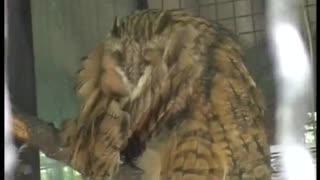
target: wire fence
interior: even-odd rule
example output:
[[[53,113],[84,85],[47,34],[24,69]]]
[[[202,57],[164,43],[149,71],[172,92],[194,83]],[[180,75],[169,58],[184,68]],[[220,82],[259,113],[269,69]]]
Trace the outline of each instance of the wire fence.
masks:
[[[240,41],[249,48],[255,47],[266,40],[266,30],[265,7],[265,0],[148,0],[149,8],[158,9],[184,9],[184,10],[203,17],[213,22],[217,22],[221,24],[225,27],[230,30],[234,33],[239,36]],[[316,38],[316,0],[303,0],[304,7],[306,9],[310,23],[313,41],[315,42]]]

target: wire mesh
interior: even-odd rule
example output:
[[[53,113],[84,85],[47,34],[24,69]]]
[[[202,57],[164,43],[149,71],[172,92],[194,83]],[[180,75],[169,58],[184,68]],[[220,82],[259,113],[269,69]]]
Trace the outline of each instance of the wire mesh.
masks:
[[[183,9],[196,15],[199,15],[213,22],[217,22],[219,23],[239,36],[240,41],[249,48],[255,47],[256,46],[265,40],[266,35],[266,31],[265,8],[265,0],[148,0],[149,8],[160,9]],[[310,22],[312,37],[315,46],[316,32],[316,0],[304,0],[304,5],[308,13],[308,18]]]
[[[188,0],[157,0],[153,1],[149,1],[149,7],[159,9],[183,9],[196,15],[199,15],[213,22],[219,23],[234,33],[239,36],[240,41],[246,46],[250,48],[255,46],[265,39],[265,27],[264,4],[264,0],[200,0],[196,1]]]

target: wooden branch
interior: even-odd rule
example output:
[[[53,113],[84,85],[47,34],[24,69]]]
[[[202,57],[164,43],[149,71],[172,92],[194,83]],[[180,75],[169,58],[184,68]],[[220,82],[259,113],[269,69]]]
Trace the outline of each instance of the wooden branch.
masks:
[[[15,110],[12,115],[13,129],[13,133],[15,137],[19,140],[31,145],[37,148],[41,151],[47,156],[53,159],[64,162],[68,164],[70,154],[68,150],[62,146],[62,142],[59,134],[59,130],[53,126],[53,124],[39,119],[36,117],[29,116]]]

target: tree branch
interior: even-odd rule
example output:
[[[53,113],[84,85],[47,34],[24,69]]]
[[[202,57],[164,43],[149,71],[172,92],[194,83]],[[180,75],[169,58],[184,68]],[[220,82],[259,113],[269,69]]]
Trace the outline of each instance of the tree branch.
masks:
[[[12,118],[13,126],[13,133],[16,138],[20,140],[37,148],[45,154],[46,156],[56,160],[64,162],[68,164],[70,153],[66,148],[63,148],[59,130],[54,127],[52,123],[47,123],[46,121],[38,119],[37,117],[33,117],[22,113],[16,110],[13,110]]]
[[[86,141],[87,146],[89,141],[91,145],[80,148],[80,153],[72,154],[75,158],[71,162],[71,152],[75,153],[72,148],[76,147],[72,145],[65,147],[63,136],[68,131],[56,129],[51,122],[49,123],[36,117],[24,114],[21,111],[13,110],[12,116],[13,130],[13,135],[19,140],[27,144],[37,148],[41,151],[48,157],[64,163],[80,173],[85,177],[89,175],[93,177],[100,175],[98,174],[87,174],[90,172],[100,173],[100,171],[95,172],[94,166],[87,165],[91,162],[90,155],[96,155],[100,158],[101,152],[106,152],[111,156],[103,157],[103,156],[94,163],[104,163],[114,167],[118,162],[108,157],[113,157],[117,153],[121,153],[113,149],[113,146],[101,147],[105,140],[102,134],[112,134],[107,141],[119,143],[119,135],[121,136],[119,124],[113,122],[120,122],[116,120],[107,119],[101,123],[94,138],[90,140],[82,139]],[[136,167],[126,163],[121,165],[119,171],[114,174],[118,179],[136,179],[142,175],[142,171]],[[108,167],[105,171],[109,171]],[[106,128],[101,128],[102,126]]]

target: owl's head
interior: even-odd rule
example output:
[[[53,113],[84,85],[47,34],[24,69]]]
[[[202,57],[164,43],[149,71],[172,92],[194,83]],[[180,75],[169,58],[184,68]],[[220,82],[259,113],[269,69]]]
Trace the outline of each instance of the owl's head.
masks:
[[[155,42],[153,41],[139,41],[135,38],[128,36],[127,29],[129,28],[119,25],[118,18],[115,18],[114,24],[111,32],[103,43],[101,43],[83,59],[80,71],[79,71],[77,79],[77,86],[76,90],[77,94],[81,99],[81,118],[86,119],[91,115],[94,117],[103,112],[110,101],[111,100],[119,100],[124,104],[129,101],[139,98],[147,87],[151,87],[148,84],[154,75],[156,71],[154,71],[155,63],[154,59],[161,59],[161,53],[156,56],[159,58],[152,57],[149,52],[150,42]],[[156,41],[156,43],[150,43],[157,45],[162,44]],[[160,48],[152,48],[156,50]],[[149,60],[153,58],[153,62]]]
[[[104,51],[101,63],[102,71],[101,82],[101,86],[104,92],[119,97],[129,97],[130,99],[134,99],[141,95],[143,89],[150,85],[151,79],[155,79],[159,74],[157,70],[162,68],[166,69],[161,61],[164,53],[164,39],[160,36],[155,36],[151,39],[139,38],[133,36],[128,32],[127,27],[118,24],[118,18],[115,18],[114,24],[111,32],[104,43]],[[162,71],[162,77],[165,72]]]
[[[111,33],[107,39],[104,43],[104,53],[101,62],[102,75],[101,78],[101,85],[102,91],[106,94],[119,98],[130,96],[130,95],[137,85],[139,81],[139,79],[143,76],[144,70],[147,65],[143,60],[141,52],[141,47],[135,42],[127,38],[122,37],[116,33],[117,26],[116,24]]]
[[[185,34],[180,32],[176,34],[172,33],[168,36],[164,35],[165,30],[163,22],[168,22],[167,17],[164,13],[156,19],[152,24],[152,28],[149,28],[145,25],[138,26],[134,31],[130,29],[129,25],[124,22],[119,23],[118,18],[115,18],[112,29],[106,40],[91,52],[83,62],[81,70],[78,77],[78,87],[77,92],[83,101],[85,111],[90,112],[93,106],[100,107],[99,103],[103,104],[104,99],[109,98],[119,100],[124,104],[123,102],[134,101],[140,97],[144,96],[144,92],[148,89],[158,86],[166,77],[170,68],[175,62],[170,60],[175,60],[183,46],[183,41]],[[143,34],[148,34],[148,36],[143,36]]]

